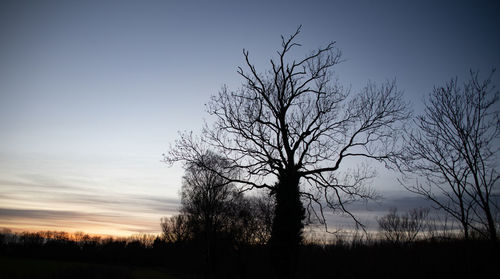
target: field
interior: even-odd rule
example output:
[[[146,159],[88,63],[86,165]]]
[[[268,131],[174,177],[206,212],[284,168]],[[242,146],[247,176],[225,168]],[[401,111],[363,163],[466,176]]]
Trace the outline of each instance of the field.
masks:
[[[114,265],[91,263],[56,260],[36,259],[20,257],[5,257],[0,257],[0,277],[3,278],[104,278],[116,278],[133,279],[138,278],[154,279],[158,278],[169,279],[173,279],[177,278],[169,275],[163,270],[157,267],[141,267],[121,265]]]
[[[38,246],[6,245],[0,252],[0,278],[164,278],[168,279],[199,278],[274,278],[274,267],[266,246],[255,246],[237,247],[221,246],[217,253],[212,254],[212,261],[207,262],[206,254],[196,246],[187,244],[181,245],[165,245],[153,247],[140,247],[129,245],[119,247],[109,246],[78,247],[67,243],[61,246]],[[342,245],[302,245],[299,261],[295,269],[295,278],[364,278],[368,277],[394,278],[488,278],[489,274],[496,271],[500,256],[500,244],[484,241],[443,240],[395,244],[386,242],[362,243],[346,243]]]

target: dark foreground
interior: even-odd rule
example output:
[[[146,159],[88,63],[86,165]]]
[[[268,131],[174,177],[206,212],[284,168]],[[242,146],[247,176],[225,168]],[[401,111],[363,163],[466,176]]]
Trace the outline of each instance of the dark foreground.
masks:
[[[269,254],[265,246],[230,247],[220,248],[213,256],[214,261],[207,261],[206,255],[195,246],[188,244],[165,244],[146,247],[115,243],[87,246],[69,242],[63,243],[54,242],[41,245],[27,245],[21,244],[3,245],[0,251],[0,278],[180,278],[273,278],[273,264],[269,259]],[[430,241],[401,244],[384,243],[333,245],[325,246],[309,245],[301,247],[300,264],[296,266],[296,278],[364,278],[374,276],[384,278],[488,278],[497,272],[497,265],[500,259],[499,244],[483,241],[456,241]]]
[[[61,260],[51,260],[35,258],[19,257],[0,257],[0,278],[104,278],[138,278],[168,278],[175,279],[162,269],[157,267],[143,267],[108,264],[103,264],[84,262],[80,262]]]

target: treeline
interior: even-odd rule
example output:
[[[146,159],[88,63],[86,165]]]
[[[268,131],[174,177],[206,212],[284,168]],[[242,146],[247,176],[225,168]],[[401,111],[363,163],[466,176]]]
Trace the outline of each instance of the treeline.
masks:
[[[162,236],[157,234],[134,234],[128,237],[106,236],[90,234],[81,231],[72,233],[63,231],[35,231],[13,232],[11,229],[5,228],[0,231],[0,243],[3,245],[16,244],[20,244],[28,246],[33,245],[46,245],[52,243],[71,243],[81,247],[86,246],[96,246],[111,242],[122,243],[125,245],[140,245],[144,247],[152,247],[155,241],[157,242],[161,240]]]
[[[4,229],[0,235],[0,255],[52,259],[58,259],[112,263],[121,263],[130,261],[136,264],[148,264],[149,259],[140,260],[140,257],[131,257],[133,254],[148,248],[159,247],[164,243],[163,239],[158,235],[150,234],[134,235],[129,237],[104,237],[96,235],[91,235],[80,232],[75,233],[71,233],[60,231],[48,231],[30,232],[12,233],[9,229]]]
[[[169,239],[164,235],[137,235],[125,238],[113,238],[61,232],[35,232],[13,233],[5,230],[0,236],[0,257],[43,259],[71,262],[75,261],[111,265],[139,266],[160,268],[166,270],[176,278],[274,278],[274,267],[268,246],[258,243],[246,243],[227,238],[218,238],[210,255],[206,254],[206,243],[195,239]],[[352,278],[378,275],[387,277],[422,278],[434,277],[449,278],[460,276],[481,277],[486,271],[494,266],[500,255],[498,243],[479,239],[466,241],[457,234],[448,231],[450,237],[431,238],[417,237],[412,240],[400,238],[400,241],[393,241],[375,234],[367,234],[359,230],[346,234],[337,234],[331,238],[316,238],[306,235],[306,241],[300,247],[300,263],[295,274],[301,278],[333,277]],[[206,260],[208,256],[212,256],[213,261]],[[426,236],[426,232],[422,231],[420,236]]]

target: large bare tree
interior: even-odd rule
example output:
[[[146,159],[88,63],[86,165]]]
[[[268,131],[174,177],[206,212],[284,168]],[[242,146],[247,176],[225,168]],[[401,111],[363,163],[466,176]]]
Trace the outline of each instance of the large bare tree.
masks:
[[[207,107],[210,114],[215,120],[212,125],[206,125],[201,137],[197,138],[188,133],[184,133],[165,157],[167,162],[195,160],[204,148],[210,148],[226,157],[239,171],[240,176],[232,179],[219,172],[221,176],[239,184],[243,189],[268,188],[276,201],[272,232],[270,243],[285,269],[292,263],[301,239],[305,215],[316,217],[326,225],[323,210],[326,206],[353,216],[344,205],[349,202],[372,197],[373,193],[365,183],[374,173],[365,167],[353,168],[350,172],[339,173],[341,165],[350,158],[372,159],[390,164],[398,153],[396,142],[400,129],[400,122],[408,118],[408,108],[394,82],[387,82],[380,86],[370,83],[359,94],[352,94],[338,83],[333,74],[334,67],[341,62],[341,53],[333,42],[312,52],[300,60],[291,59],[291,52],[298,47],[297,36],[300,31],[300,26],[295,33],[288,38],[282,37],[282,44],[275,58],[270,60],[270,70],[261,73],[252,62],[248,51],[243,50],[247,69],[239,68],[238,72],[245,82],[239,90],[233,91],[225,87],[211,99]],[[285,271],[280,276],[287,276]]]
[[[426,100],[424,113],[416,118],[416,128],[408,134],[405,146],[405,153],[407,157],[405,168],[406,174],[415,175],[421,179],[406,188],[411,191],[424,196],[459,221],[462,226],[465,238],[469,238],[471,228],[493,240],[497,239],[494,217],[494,212],[499,210],[494,195],[498,193],[498,181],[500,177],[498,170],[498,157],[500,129],[500,112],[498,108],[499,93],[491,86],[491,75],[482,81],[479,77],[477,72],[470,72],[470,78],[461,86],[455,78],[447,82],[445,86],[435,87]]]

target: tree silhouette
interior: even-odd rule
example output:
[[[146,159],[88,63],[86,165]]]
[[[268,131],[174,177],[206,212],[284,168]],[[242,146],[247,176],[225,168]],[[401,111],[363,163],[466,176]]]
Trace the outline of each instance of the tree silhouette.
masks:
[[[491,75],[484,80],[480,80],[477,72],[471,72],[470,77],[461,87],[455,78],[449,82],[445,86],[435,87],[428,97],[425,106],[425,113],[417,117],[415,130],[408,133],[405,149],[406,158],[404,171],[408,174],[414,174],[423,179],[414,185],[407,187],[410,191],[422,195],[433,202],[460,222],[463,228],[465,239],[469,237],[471,228],[493,240],[497,240],[494,216],[494,211],[498,209],[494,195],[498,188],[498,181],[500,177],[497,164],[498,144],[500,133],[500,112],[497,106],[500,94],[491,85]]]
[[[206,125],[200,138],[195,137],[190,133],[182,133],[174,146],[165,157],[166,162],[171,163],[179,161],[193,162],[206,146],[223,155],[238,172],[237,177],[228,177],[225,172],[212,171],[245,189],[268,188],[275,199],[275,212],[270,242],[281,277],[291,277],[297,256],[298,246],[301,242],[305,216],[314,217],[326,225],[323,213],[324,206],[350,214],[358,222],[345,206],[350,201],[372,197],[373,192],[366,186],[365,181],[374,175],[367,168],[357,168],[341,175],[339,168],[349,158],[373,159],[390,164],[398,153],[395,143],[399,130],[398,122],[408,119],[407,105],[402,101],[402,95],[393,82],[388,82],[379,87],[371,83],[356,95],[341,86],[333,76],[333,69],[341,60],[341,54],[333,42],[314,51],[300,60],[291,60],[291,52],[301,45],[296,42],[300,27],[288,38],[282,37],[282,43],[277,59],[270,59],[270,70],[261,74],[252,63],[248,51],[243,50],[247,69],[239,68],[238,72],[245,82],[238,91],[232,91],[225,87],[207,104],[209,114],[215,118],[213,125]]]
[[[165,217],[161,218],[160,225],[162,229],[163,239],[169,243],[184,242],[191,238],[190,231],[188,225],[188,218],[186,214],[180,214],[169,217]]]
[[[187,224],[189,232],[195,241],[199,243],[205,257],[205,261],[206,265],[205,270],[207,277],[212,277],[215,272],[215,268],[217,243],[224,233],[230,230],[231,221],[236,213],[234,211],[235,207],[232,203],[237,203],[241,195],[230,180],[218,175],[218,173],[223,173],[229,178],[236,176],[236,171],[229,163],[226,159],[209,151],[207,151],[195,161],[187,163],[181,193],[182,211],[187,217]]]
[[[181,195],[182,208],[180,214],[166,218],[161,218],[161,225],[163,232],[163,239],[168,243],[184,243],[197,248],[196,255],[200,255],[200,269],[204,271],[205,277],[214,277],[221,269],[217,270],[218,261],[224,252],[230,252],[240,255],[239,250],[244,247],[256,244],[264,244],[268,241],[271,229],[272,203],[268,197],[259,196],[245,197],[227,177],[235,177],[237,173],[236,169],[232,167],[226,159],[210,151],[205,151],[196,160],[186,164]],[[221,172],[225,174],[225,177],[221,176]]]
[[[412,209],[403,214],[398,214],[396,208],[392,208],[387,215],[377,219],[377,222],[385,238],[394,243],[402,243],[414,241],[417,237],[425,228],[429,212],[429,208],[418,208]]]

